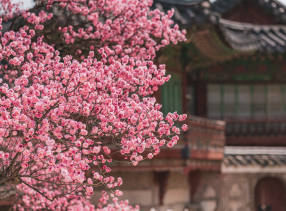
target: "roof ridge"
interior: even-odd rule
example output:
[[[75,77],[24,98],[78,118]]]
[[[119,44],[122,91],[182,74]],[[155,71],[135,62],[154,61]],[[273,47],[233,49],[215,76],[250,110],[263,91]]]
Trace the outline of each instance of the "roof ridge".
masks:
[[[280,2],[276,0],[246,0],[247,2],[251,2],[257,4],[265,10],[265,8],[267,8],[266,10],[272,14],[278,21],[278,19],[284,23],[286,22],[285,17],[284,18],[286,11],[286,5],[285,5]],[[211,4],[211,10],[221,13],[221,14],[229,12],[232,9],[237,5],[245,1],[243,0],[218,0],[212,3]]]
[[[256,147],[242,146],[228,146],[224,147],[224,152],[227,156],[228,154],[231,155],[286,155],[286,147],[260,147],[254,146]]]
[[[270,0],[277,4],[281,7],[283,7],[286,11],[286,5],[285,5],[280,2],[276,0]]]
[[[169,3],[169,4],[180,5],[184,5],[188,6],[193,5],[204,2],[206,0],[193,0],[189,1],[183,0],[156,0],[156,2]]]
[[[227,27],[235,29],[238,29],[243,30],[239,27],[245,27],[244,29],[252,29],[256,27],[257,28],[263,28],[265,30],[267,28],[273,29],[274,28],[285,28],[286,30],[286,25],[281,24],[269,25],[265,25],[261,24],[261,25],[258,24],[246,23],[234,21],[221,18],[219,19],[219,23],[227,25]]]

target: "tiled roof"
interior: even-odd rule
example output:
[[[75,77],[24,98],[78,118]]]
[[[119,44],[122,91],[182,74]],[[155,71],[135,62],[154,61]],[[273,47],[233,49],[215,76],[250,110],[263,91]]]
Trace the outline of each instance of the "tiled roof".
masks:
[[[256,25],[245,23],[241,23],[227,20],[223,19],[219,19],[219,26],[224,35],[226,40],[233,49],[239,51],[256,51],[272,53],[278,52],[279,53],[285,52],[286,48],[286,26],[282,25]]]
[[[224,154],[223,164],[226,166],[237,166],[235,167],[242,166],[254,166],[252,165],[264,167],[269,166],[275,167],[273,166],[285,166],[286,164],[286,148],[284,147],[225,147]]]
[[[246,0],[257,4],[258,5],[263,8],[265,12],[272,14],[276,19],[278,21],[282,21],[280,22],[286,23],[286,7],[282,4],[279,2],[275,0]],[[213,3],[212,4],[211,9],[221,14],[229,12],[234,7],[242,2],[242,0],[218,0]]]
[[[154,2],[152,6],[152,9],[156,9],[156,8],[166,13],[166,11],[173,9],[175,10],[175,13],[173,17],[174,21],[179,24],[185,27],[191,26],[194,25],[201,25],[205,23],[208,19],[209,13],[210,13],[209,9],[210,5],[207,1],[203,0],[193,0],[189,1],[185,0],[154,0]]]
[[[256,51],[266,53],[282,53],[286,51],[286,25],[258,25],[227,20],[222,18],[220,14],[230,10],[232,8],[237,4],[238,4],[243,0],[218,0],[210,5],[207,1],[201,0],[186,1],[182,0],[155,0],[152,7],[153,9],[157,8],[165,12],[173,8],[175,12],[173,19],[177,23],[184,27],[189,27],[193,25],[201,25],[212,22],[214,26],[218,26],[223,35],[225,40],[233,50],[240,52]],[[280,3],[274,0],[248,0],[255,2],[260,5],[266,10],[274,15],[278,19],[286,23],[286,7]]]

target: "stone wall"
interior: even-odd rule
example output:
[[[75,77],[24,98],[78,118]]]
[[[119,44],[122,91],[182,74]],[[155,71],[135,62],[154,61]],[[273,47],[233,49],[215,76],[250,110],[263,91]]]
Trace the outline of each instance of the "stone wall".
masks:
[[[175,211],[184,211],[186,207],[190,211],[255,211],[254,193],[256,185],[261,178],[266,177],[272,177],[279,178],[286,185],[286,173],[280,173],[221,173],[213,171],[201,171],[201,178],[191,203],[190,196],[191,188],[188,181],[188,176],[179,171],[171,171],[169,175],[165,193],[163,200],[163,205],[159,205],[159,187],[154,178],[155,174],[154,171],[143,171],[141,172],[116,172],[114,176],[118,177],[122,177],[124,182],[120,189],[124,193],[121,199],[128,199],[131,205],[138,205],[141,207],[141,211],[148,211],[152,208],[154,208],[158,211],[165,211],[169,209]],[[98,197],[93,197],[92,201],[96,204]]]
[[[168,181],[167,190],[165,194],[162,207],[158,206],[156,206],[157,210],[160,211],[166,211],[166,209],[176,210],[183,211],[186,206],[188,205],[190,196],[189,195],[190,191],[189,190],[188,177],[182,173],[180,172],[170,172],[169,180]]]
[[[195,194],[193,197],[194,201],[192,202],[195,203],[197,208],[192,210],[209,211],[220,211],[219,207],[220,195],[220,185],[221,187],[220,181],[220,177],[219,173],[211,171],[207,171],[205,172],[201,172],[201,178],[199,184],[199,185]]]
[[[260,179],[267,177],[272,177],[277,178],[284,183],[284,188],[286,191],[286,174],[284,173],[243,173],[235,173],[219,174],[212,172],[203,172],[199,187],[195,195],[195,203],[198,205],[195,211],[256,211],[255,206],[255,188]],[[285,202],[286,200],[286,194],[285,196]]]
[[[175,171],[171,171],[169,175],[168,181],[165,194],[163,200],[163,205],[159,205],[159,187],[155,182],[154,175],[154,171],[144,171],[140,172],[120,172],[112,173],[114,177],[123,177],[123,184],[120,188],[124,194],[120,199],[123,200],[128,199],[131,205],[139,205],[142,211],[148,211],[152,208],[154,208],[158,211],[165,211],[169,209],[176,211],[183,211],[186,206],[188,205],[190,196],[189,197],[189,192],[188,177],[181,172]],[[93,196],[92,201],[95,205],[99,196]]]
[[[284,186],[284,190],[286,190],[286,173],[276,173],[270,172],[268,173],[259,173],[251,174],[253,173],[229,174],[224,174],[222,181],[222,189],[224,197],[221,199],[222,211],[255,211],[255,189],[257,184],[262,178],[269,177],[277,178],[282,182]],[[285,196],[284,195],[286,201],[286,194]]]

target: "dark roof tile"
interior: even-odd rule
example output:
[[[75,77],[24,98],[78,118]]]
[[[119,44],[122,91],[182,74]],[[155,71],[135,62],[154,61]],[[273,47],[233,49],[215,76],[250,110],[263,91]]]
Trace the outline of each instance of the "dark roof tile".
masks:
[[[190,1],[178,0],[154,0],[153,6],[150,8],[154,9],[157,8],[166,13],[169,10],[174,9],[175,13],[173,17],[173,20],[177,23],[183,26],[188,27],[194,25],[201,25],[205,23],[209,20],[208,15],[209,17],[209,7],[210,7],[209,3],[204,0],[194,0]]]
[[[202,25],[205,23],[210,22],[218,26],[224,36],[227,43],[236,51],[256,51],[264,53],[281,53],[286,51],[286,26],[282,25],[257,25],[232,21],[221,18],[220,14],[232,8],[242,0],[218,0],[211,5],[211,10],[208,7],[205,0],[154,0],[153,9],[157,8],[165,12],[173,8],[175,12],[173,19],[175,22],[185,27],[190,27],[193,25]],[[270,10],[286,21],[286,7],[275,0],[250,0],[255,1],[267,9]]]
[[[221,30],[224,35],[226,40],[230,45],[234,49],[240,51],[245,51],[252,50],[256,51],[272,53],[279,52],[284,52],[286,48],[286,36],[285,32],[286,26],[282,25],[257,25],[245,23],[240,23],[223,19],[219,19],[219,25]]]
[[[251,1],[255,3],[259,6],[259,5],[264,9],[266,13],[270,13],[274,15],[276,19],[286,23],[283,14],[285,14],[286,7],[282,4],[276,0],[248,0],[246,1]],[[228,12],[237,5],[243,1],[241,0],[218,0],[213,3],[212,4],[212,10],[221,13],[226,13]]]
[[[225,147],[224,153],[223,164],[227,166],[246,166],[257,165],[262,167],[271,166],[286,166],[286,149],[284,148],[278,148],[272,147],[274,148],[256,147]]]

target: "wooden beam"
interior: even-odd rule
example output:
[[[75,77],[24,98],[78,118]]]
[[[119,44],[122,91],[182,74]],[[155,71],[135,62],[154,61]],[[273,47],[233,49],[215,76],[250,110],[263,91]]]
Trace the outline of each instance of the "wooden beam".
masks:
[[[5,199],[0,201],[0,210],[5,210],[4,208],[8,208],[6,210],[10,210],[9,209],[13,204],[14,200],[15,202],[16,197],[15,195],[11,195],[13,196],[8,196],[10,197],[6,198]]]
[[[163,171],[161,172],[154,172],[155,176],[154,175],[155,181],[155,185],[156,183],[159,187],[159,204],[162,205],[163,205],[163,202],[165,194],[167,189],[168,181],[170,173],[170,171]]]
[[[222,160],[224,155],[223,156],[223,152],[222,150],[220,151],[216,151],[212,150],[214,151],[206,150],[196,150],[192,149],[191,152],[191,159],[198,159],[215,160]]]
[[[200,184],[201,180],[201,172],[200,170],[196,170],[194,171],[190,171],[188,175],[189,181],[190,198],[190,201],[193,202],[194,202],[194,196],[196,193]]]
[[[243,136],[241,137],[227,137],[226,140],[226,145],[229,146],[286,146],[286,137],[284,136],[277,136],[279,137],[271,136],[264,136],[246,137],[248,136],[244,137]]]
[[[187,101],[186,97],[187,91],[187,75],[185,69],[182,74],[182,83],[183,81],[182,86],[182,105],[183,113],[186,114],[188,113],[187,106]]]
[[[195,104],[196,110],[196,115],[201,117],[205,117],[207,114],[207,84],[205,82],[199,81],[201,82],[196,82],[195,89],[195,100],[196,106]]]

